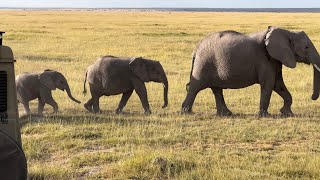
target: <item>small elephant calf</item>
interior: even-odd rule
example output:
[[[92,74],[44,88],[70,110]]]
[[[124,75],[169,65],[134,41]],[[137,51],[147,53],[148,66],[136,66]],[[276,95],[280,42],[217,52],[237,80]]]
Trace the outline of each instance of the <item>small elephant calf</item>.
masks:
[[[69,98],[78,103],[81,103],[72,96],[69,86],[65,77],[60,73],[56,71],[48,69],[40,73],[28,73],[28,72],[17,75],[16,79],[16,83],[17,95],[18,101],[22,103],[24,107],[26,115],[30,114],[29,101],[33,100],[37,98],[39,102],[38,109],[38,115],[42,115],[44,107],[46,103],[52,106],[55,112],[59,111],[58,110],[58,106],[54,99],[53,99],[51,91],[57,88],[63,91],[66,90],[67,94],[68,94]]]
[[[88,79],[90,87],[90,91],[92,98],[85,103],[84,106],[89,112],[100,112],[99,103],[99,97],[104,96],[123,94],[118,107],[115,112],[120,114],[134,90],[138,94],[146,115],[151,113],[147,96],[147,91],[145,86],[145,82],[151,82],[149,81],[163,83],[164,89],[164,103],[163,108],[167,107],[168,101],[168,81],[164,70],[159,61],[151,60],[138,57],[124,57],[104,56],[95,61],[93,64],[88,67],[84,83],[84,93],[86,93],[85,84]]]

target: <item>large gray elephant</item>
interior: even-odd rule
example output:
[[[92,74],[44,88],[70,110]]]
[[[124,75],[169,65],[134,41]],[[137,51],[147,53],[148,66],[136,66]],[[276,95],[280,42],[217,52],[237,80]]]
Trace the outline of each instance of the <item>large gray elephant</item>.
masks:
[[[148,101],[146,88],[144,83],[152,81],[154,82],[163,83],[164,89],[164,103],[163,108],[167,107],[168,103],[168,81],[164,70],[159,61],[151,60],[138,57],[123,57],[105,56],[96,60],[93,64],[88,67],[84,83],[84,93],[86,93],[86,89],[85,85],[87,79],[89,84],[92,98],[87,101],[84,106],[88,111],[97,113],[100,112],[99,103],[99,97],[104,96],[123,94],[117,109],[116,108],[116,113],[121,113],[132,93],[135,90],[141,101],[146,115],[151,113]]]
[[[191,112],[193,103],[198,92],[206,88],[211,88],[216,100],[217,114],[223,116],[233,114],[226,106],[223,94],[223,89],[234,89],[243,88],[255,84],[260,84],[261,90],[259,116],[269,116],[268,109],[272,92],[273,90],[283,98],[284,104],[280,111],[284,116],[292,116],[293,114],[291,110],[292,98],[284,83],[282,75],[282,64],[290,68],[295,68],[297,62],[314,65],[314,78],[312,99],[315,100],[319,97],[320,68],[320,57],[314,45],[305,32],[302,31],[298,32],[289,31],[281,28],[269,26],[268,29],[252,34],[246,35],[233,31],[226,31],[209,34],[199,42],[194,51],[190,76],[190,81],[187,85],[187,95],[182,105],[182,112]]]
[[[42,115],[45,104],[48,104],[52,106],[55,112],[59,111],[58,110],[58,106],[55,100],[53,99],[51,91],[57,88],[63,91],[66,90],[68,97],[77,103],[81,103],[72,96],[68,83],[65,77],[60,73],[56,71],[50,70],[49,69],[39,73],[28,73],[28,72],[17,75],[16,80],[17,95],[18,101],[22,103],[24,107],[26,115],[30,114],[29,101],[33,100],[38,98],[38,115]]]

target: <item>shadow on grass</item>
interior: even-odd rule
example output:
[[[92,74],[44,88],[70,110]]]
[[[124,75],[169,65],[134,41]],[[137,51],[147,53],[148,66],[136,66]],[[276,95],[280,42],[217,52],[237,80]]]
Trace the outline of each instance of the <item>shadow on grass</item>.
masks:
[[[220,116],[215,113],[207,113],[206,115],[202,115],[204,114],[199,112],[194,113],[194,112],[189,113],[185,113],[177,112],[173,114],[189,117],[196,117],[199,119],[197,120],[206,119],[207,121],[208,117],[212,117],[212,119],[262,119],[260,120],[267,119],[276,119],[274,120],[280,119],[299,118],[306,120],[306,119],[310,118],[311,121],[318,121],[319,118],[320,120],[320,113],[319,115],[315,114],[296,114],[293,116],[287,116],[279,114],[271,114],[271,116],[265,117],[259,117],[258,114],[252,114],[236,113],[229,116]]]
[[[73,112],[69,114],[50,114],[43,116],[37,114],[25,115],[20,117],[20,123],[21,127],[29,123],[50,123],[73,124],[99,124],[112,123],[116,124],[120,126],[137,125],[166,125],[170,124],[170,121],[164,120],[162,122],[162,118],[169,118],[174,120],[178,118],[183,120],[187,120],[191,118],[198,121],[203,121],[212,120],[213,122],[216,120],[241,119],[262,120],[267,119],[265,120],[295,119],[300,118],[304,120],[310,121],[314,121],[318,122],[320,118],[320,115],[308,114],[296,114],[293,116],[287,117],[280,114],[275,114],[268,117],[260,117],[256,114],[244,114],[240,113],[234,114],[230,116],[219,116],[215,113],[211,113],[205,114],[201,113],[181,114],[179,111],[170,113],[167,112],[159,113],[153,115],[147,116],[140,112],[122,112],[121,114],[117,114],[113,111],[109,110],[106,110],[101,113],[96,114],[85,112]]]
[[[20,117],[20,123],[21,127],[29,123],[50,123],[73,124],[103,124],[107,123],[116,124],[120,126],[137,125],[149,125],[147,124],[164,125],[169,123],[167,122],[154,120],[154,118],[151,118],[140,113],[124,112],[123,113],[118,115],[113,112],[112,113],[104,114],[108,112],[103,112],[105,113],[97,114],[93,114],[87,113],[78,115],[52,114],[44,116],[41,116],[34,114],[29,115]]]

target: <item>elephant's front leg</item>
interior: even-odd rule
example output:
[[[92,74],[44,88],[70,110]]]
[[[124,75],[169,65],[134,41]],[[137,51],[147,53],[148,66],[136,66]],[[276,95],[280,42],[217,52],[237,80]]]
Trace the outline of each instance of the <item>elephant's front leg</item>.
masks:
[[[146,115],[152,114],[151,113],[151,112],[148,100],[146,87],[145,86],[144,82],[143,82],[140,80],[136,78],[133,78],[133,85],[136,92],[140,99]]]
[[[292,97],[290,93],[286,87],[283,80],[282,75],[277,79],[275,86],[274,91],[282,97],[284,101],[284,105],[283,106],[280,110],[281,114],[284,116],[294,116],[294,115],[291,109],[292,101]]]
[[[29,115],[30,113],[29,102],[27,101],[23,102],[21,102],[23,105],[25,111],[25,115]]]
[[[43,115],[44,105],[45,107],[45,102],[43,102],[39,97],[38,99],[38,115]]]
[[[272,92],[272,88],[269,86],[261,86],[261,89],[260,104],[259,117],[268,117],[272,116],[268,113],[268,109],[270,102],[270,100]]]
[[[48,99],[46,103],[52,106],[54,110],[55,113],[59,112],[58,111],[58,105],[54,99],[53,98],[49,100]]]
[[[133,89],[129,91],[124,93],[123,94],[117,109],[116,108],[116,113],[118,114],[122,112],[123,109],[126,105],[128,100],[132,94],[133,93]]]
[[[54,99],[53,99],[52,95],[51,90],[49,90],[44,88],[40,90],[40,97],[41,101],[50,105],[53,107],[55,113],[58,112],[58,105]]]

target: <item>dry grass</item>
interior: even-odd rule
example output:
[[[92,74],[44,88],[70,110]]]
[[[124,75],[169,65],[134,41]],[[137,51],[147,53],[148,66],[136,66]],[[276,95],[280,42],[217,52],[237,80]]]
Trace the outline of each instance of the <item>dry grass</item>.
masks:
[[[155,12],[100,12],[46,11],[0,11],[0,29],[6,31],[4,43],[12,48],[17,60],[15,73],[39,71],[49,68],[62,72],[68,80],[74,95],[84,102],[90,97],[81,95],[85,68],[98,57],[107,54],[123,56],[142,56],[161,61],[169,78],[169,107],[162,111],[162,88],[160,84],[148,83],[149,100],[154,114],[146,117],[136,94],[131,97],[123,115],[116,115],[114,111],[120,99],[120,96],[102,98],[101,107],[104,113],[100,115],[94,115],[86,112],[82,105],[78,105],[69,100],[64,92],[58,91],[54,92],[54,96],[60,107],[60,112],[54,116],[51,107],[46,107],[46,117],[23,119],[22,133],[24,149],[28,159],[30,179],[209,179],[320,179],[320,121],[319,101],[311,101],[312,85],[312,67],[300,64],[294,69],[284,68],[284,79],[293,97],[293,110],[298,116],[290,118],[281,117],[258,119],[256,115],[259,102],[259,86],[256,85],[245,89],[225,91],[225,98],[229,107],[236,115],[229,118],[216,117],[214,98],[209,89],[199,93],[194,106],[195,115],[185,116],[179,114],[181,104],[186,95],[185,85],[188,81],[192,51],[198,41],[207,33],[230,29],[247,33],[261,30],[270,25],[276,25],[292,30],[305,30],[318,48],[320,48],[320,14],[316,13],[211,13]],[[270,112],[278,116],[283,102],[274,92],[271,101]],[[35,113],[37,104],[33,102],[31,106]]]

